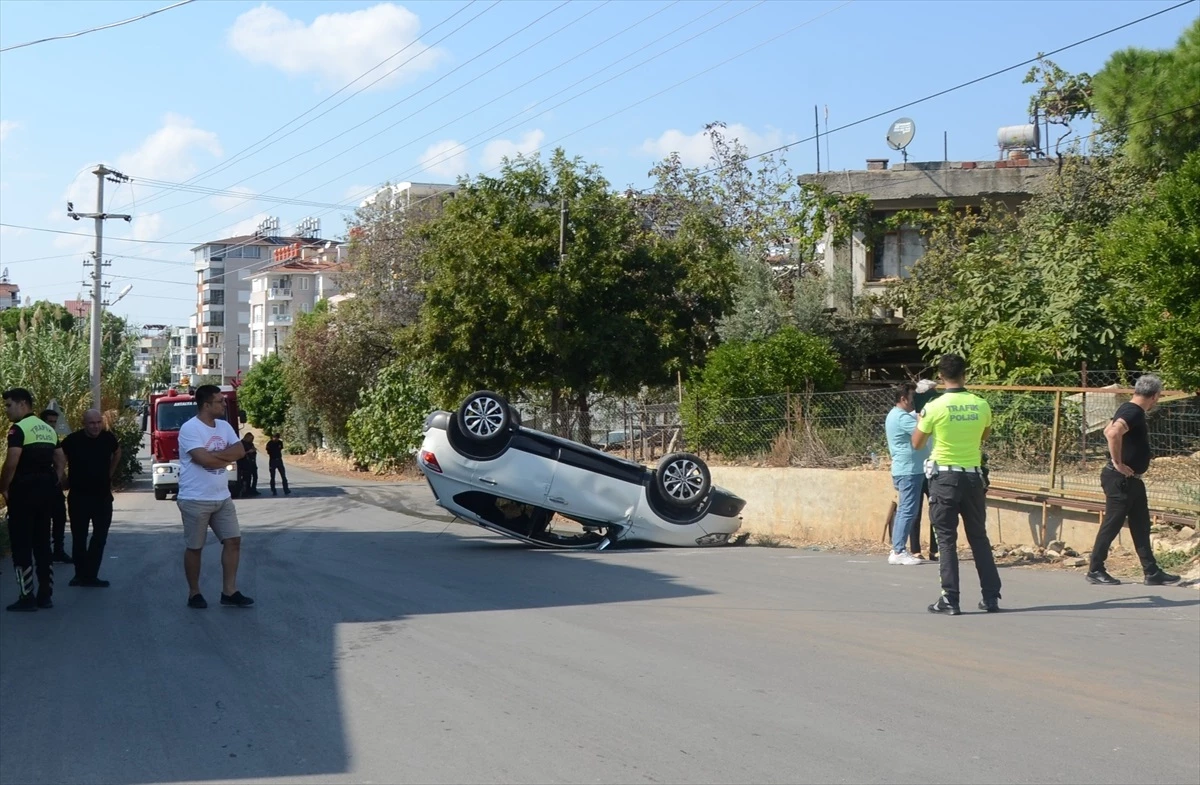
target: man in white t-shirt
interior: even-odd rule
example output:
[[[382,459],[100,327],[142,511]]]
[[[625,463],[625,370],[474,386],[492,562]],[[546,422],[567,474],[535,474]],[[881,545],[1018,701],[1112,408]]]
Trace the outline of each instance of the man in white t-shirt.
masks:
[[[194,393],[198,413],[181,426],[179,433],[180,473],[177,502],[183,521],[185,540],[184,569],[189,588],[188,607],[200,609],[208,607],[199,589],[202,550],[210,527],[222,545],[223,586],[220,601],[223,606],[250,607],[254,601],[237,590],[236,582],[241,540],[236,511],[228,486],[226,467],[244,456],[244,447],[233,428],[226,419],[226,401],[217,385],[201,385]]]

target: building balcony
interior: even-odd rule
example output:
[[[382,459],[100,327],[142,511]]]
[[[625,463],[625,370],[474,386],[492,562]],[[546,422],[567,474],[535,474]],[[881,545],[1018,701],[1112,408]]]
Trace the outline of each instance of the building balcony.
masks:
[[[267,327],[288,326],[292,325],[292,314],[279,314],[275,315],[267,315]]]
[[[292,288],[272,288],[267,290],[267,299],[273,301],[292,300]]]

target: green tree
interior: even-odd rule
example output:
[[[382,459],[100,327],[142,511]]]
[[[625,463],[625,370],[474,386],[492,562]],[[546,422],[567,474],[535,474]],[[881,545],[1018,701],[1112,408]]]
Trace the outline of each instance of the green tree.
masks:
[[[1113,222],[1101,239],[1101,271],[1112,283],[1105,300],[1117,323],[1133,325],[1127,341],[1138,350],[1143,364],[1161,368],[1169,383],[1200,391],[1200,152],[1192,151],[1178,170],[1160,179],[1150,196]]]
[[[1200,148],[1200,18],[1187,28],[1174,48],[1166,50],[1131,48],[1114,53],[1092,82],[1094,89],[1093,103],[1102,128],[1113,134],[1122,145],[1122,150],[1134,164],[1148,169],[1174,168],[1180,165],[1188,154]]]
[[[146,376],[143,383],[144,393],[170,384],[171,378],[170,356],[167,352],[163,352],[152,360],[148,367]]]
[[[425,418],[434,407],[429,394],[429,384],[426,376],[407,360],[399,360],[381,370],[374,383],[361,393],[359,406],[350,417],[347,428],[347,439],[351,454],[360,463],[379,469],[393,469],[411,463],[412,453],[420,444],[423,438],[422,427]]]
[[[46,301],[40,301],[28,307],[9,308],[0,313],[0,328],[7,335],[14,335],[18,330],[22,319],[29,321],[38,316],[44,320],[52,321],[64,333],[86,326],[86,320],[78,320],[62,305]]]
[[[632,394],[643,385],[668,382],[672,372],[697,362],[716,341],[715,325],[729,303],[737,268],[721,226],[697,213],[686,215],[666,233],[655,233],[635,212],[629,200],[612,193],[596,167],[585,166],[558,150],[547,165],[536,158],[507,161],[498,178],[481,177],[465,184],[428,231],[429,246],[423,258],[427,278],[419,326],[419,353],[431,360],[430,375],[450,398],[484,386],[510,395],[526,389],[541,389],[565,396],[582,412],[581,433],[589,433],[588,399],[594,393]],[[565,201],[569,216],[565,258],[559,255],[560,201]]]
[[[284,369],[284,364],[277,354],[271,353],[251,367],[238,389],[239,406],[244,410],[250,423],[268,433],[280,432],[283,427],[288,410],[292,402]]]
[[[303,410],[309,423],[313,417],[319,424],[321,434],[336,449],[346,451],[346,423],[358,405],[360,392],[371,384],[379,370],[397,357],[393,336],[379,330],[365,307],[358,303],[357,298],[344,301],[334,313],[322,304],[310,314],[300,315],[284,350],[286,385],[294,400]]]

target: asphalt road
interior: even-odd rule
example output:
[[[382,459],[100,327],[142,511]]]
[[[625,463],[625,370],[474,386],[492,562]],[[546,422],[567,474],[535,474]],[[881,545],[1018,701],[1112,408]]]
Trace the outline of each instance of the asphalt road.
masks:
[[[108,590],[69,588],[70,567],[60,570],[54,610],[0,616],[0,783],[355,782],[639,782],[1200,783],[1200,593],[1181,588],[1091,587],[1077,575],[1003,569],[1005,614],[938,617],[924,611],[936,595],[936,566],[892,567],[875,558],[783,549],[623,550],[578,554],[536,551],[440,517],[425,487],[347,483],[293,469],[294,495],[238,500],[245,540],[240,587],[258,602],[250,611],[219,607],[219,545],[206,547],[202,587],[212,606],[203,612],[185,608],[181,528],[173,502],[155,502],[146,485],[117,497],[117,514],[102,573],[114,585]],[[0,603],[12,602],[16,589],[7,563],[0,581]]]

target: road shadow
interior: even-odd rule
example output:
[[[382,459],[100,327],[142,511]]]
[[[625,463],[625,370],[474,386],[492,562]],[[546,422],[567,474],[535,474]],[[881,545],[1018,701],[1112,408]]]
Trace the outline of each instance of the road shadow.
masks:
[[[211,541],[203,553],[202,589],[211,605],[206,611],[186,608],[179,533],[173,526],[117,527],[110,536],[103,573],[114,585],[104,590],[67,587],[71,567],[59,570],[54,609],[30,614],[0,614],[0,734],[6,752],[0,760],[0,783],[83,782],[129,784],[343,775],[353,769],[339,682],[347,678],[342,664],[378,639],[406,634],[409,621],[421,616],[574,607],[692,597],[710,593],[654,571],[577,554],[528,549],[516,543],[486,541],[451,530],[416,530],[352,532],[319,528],[320,517],[314,514],[302,526],[289,523],[255,525],[250,515],[243,519],[244,548],[239,587],[257,600],[254,609],[219,607],[220,546]],[[12,580],[0,581],[0,602],[7,604],[16,596]],[[45,722],[29,722],[30,712],[53,714],[52,734]],[[380,669],[379,679],[401,678],[388,669]]]
[[[1134,597],[1114,597],[1089,603],[1052,605],[1004,608],[1004,613],[1065,611],[1085,611],[1123,609],[1135,610],[1183,608],[1200,606],[1200,597],[1172,599],[1158,595],[1143,595]]]

